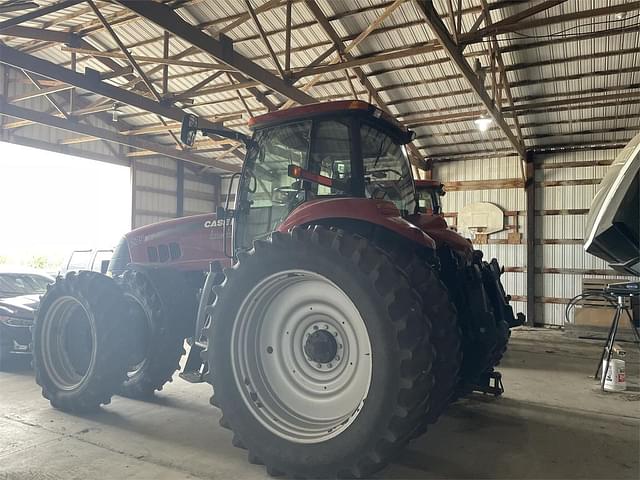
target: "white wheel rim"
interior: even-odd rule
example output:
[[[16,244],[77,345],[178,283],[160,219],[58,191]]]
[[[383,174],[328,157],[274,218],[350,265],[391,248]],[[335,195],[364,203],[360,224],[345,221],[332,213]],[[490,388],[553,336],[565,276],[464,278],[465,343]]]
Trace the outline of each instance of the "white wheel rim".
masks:
[[[269,430],[280,437],[298,443],[318,443],[339,435],[353,422],[361,410],[371,383],[372,361],[370,341],[366,326],[354,303],[339,287],[322,275],[304,270],[288,270],[269,276],[254,287],[240,307],[232,331],[231,356],[233,373],[236,386],[249,410]]]
[[[65,391],[70,391],[78,388],[90,373],[96,360],[96,333],[89,313],[81,302],[72,296],[64,296],[55,300],[47,312],[43,322],[43,329],[41,337],[41,349],[44,360],[43,364],[48,376],[56,388]],[[83,339],[91,342],[91,349],[90,356],[87,360],[87,364],[79,367],[74,364],[67,350],[68,342],[73,341],[82,341],[81,337],[76,339],[78,332],[69,332],[69,322],[74,311],[81,314],[81,321],[88,330],[91,339]]]

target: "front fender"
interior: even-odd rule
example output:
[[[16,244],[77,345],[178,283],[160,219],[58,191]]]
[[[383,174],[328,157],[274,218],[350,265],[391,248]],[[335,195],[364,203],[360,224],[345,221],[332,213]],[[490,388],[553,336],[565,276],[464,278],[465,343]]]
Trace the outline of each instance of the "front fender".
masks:
[[[303,225],[330,219],[340,219],[364,222],[384,228],[397,234],[425,248],[435,249],[436,245],[435,241],[421,230],[403,218],[395,205],[389,201],[360,198],[328,198],[309,201],[294,209],[284,222],[278,227],[277,231],[286,232],[299,225]]]

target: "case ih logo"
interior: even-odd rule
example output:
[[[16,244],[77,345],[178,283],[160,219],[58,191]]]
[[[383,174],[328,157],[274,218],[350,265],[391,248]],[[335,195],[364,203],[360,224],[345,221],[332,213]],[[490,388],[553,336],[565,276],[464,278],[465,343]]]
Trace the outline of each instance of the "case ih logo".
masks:
[[[220,219],[218,220],[208,220],[204,222],[203,226],[208,229],[211,228],[219,227],[223,227],[224,225],[225,220],[224,219]],[[226,219],[228,225],[232,224],[231,223],[231,219]]]

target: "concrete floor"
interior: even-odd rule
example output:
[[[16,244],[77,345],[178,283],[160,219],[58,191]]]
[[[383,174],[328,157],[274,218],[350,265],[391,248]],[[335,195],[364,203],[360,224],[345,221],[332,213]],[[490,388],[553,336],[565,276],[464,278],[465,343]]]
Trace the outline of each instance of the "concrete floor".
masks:
[[[521,330],[514,332],[509,353],[502,366],[506,393],[498,399],[478,395],[455,404],[427,435],[409,445],[399,460],[378,474],[378,478],[554,478],[640,478],[640,391],[638,387],[638,354],[630,351],[627,366],[630,390],[623,394],[603,394],[590,377],[599,354],[599,343],[572,339],[557,331],[538,330],[534,332]],[[268,478],[263,468],[247,464],[245,452],[231,447],[231,434],[217,425],[218,411],[208,404],[210,389],[205,385],[190,385],[178,379],[157,396],[153,402],[141,402],[117,397],[99,413],[88,416],[74,416],[56,411],[42,398],[29,368],[17,366],[12,372],[0,373],[0,479],[177,479],[182,478],[247,479]]]

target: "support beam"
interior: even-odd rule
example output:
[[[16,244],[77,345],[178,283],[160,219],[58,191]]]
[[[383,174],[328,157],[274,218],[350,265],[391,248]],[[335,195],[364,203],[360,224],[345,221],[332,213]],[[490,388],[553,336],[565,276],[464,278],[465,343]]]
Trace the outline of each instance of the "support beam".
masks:
[[[163,67],[170,65],[215,70],[224,70],[229,71],[234,70],[225,65],[208,62],[202,62],[183,60],[178,60],[167,57],[162,58],[156,57],[136,55],[131,56],[140,64],[152,64],[155,66],[160,65]],[[62,46],[61,50],[67,52],[73,52],[91,57],[98,58],[128,59],[127,55],[121,52],[103,51],[99,51],[94,49]]]
[[[609,16],[618,13],[626,13],[640,9],[640,1],[633,1],[618,5],[587,10],[580,10],[570,13],[558,15],[552,17],[523,21],[513,20],[513,17],[509,17],[490,26],[485,27],[470,35],[463,35],[461,41],[466,44],[482,42],[485,37],[493,35],[498,35],[544,26],[603,16]],[[535,10],[542,11],[542,9],[551,8],[547,5],[554,6],[567,0],[548,0],[527,10]],[[518,17],[519,13],[513,16]]]
[[[43,96],[66,91],[70,90],[74,88],[67,85],[61,85],[57,87],[41,88],[38,90],[24,94],[14,97],[7,99],[8,103],[14,103],[24,101]]]
[[[268,52],[274,65],[283,79],[286,77],[285,72],[281,66],[278,58],[270,43],[268,38],[264,30],[254,9],[251,4],[250,0],[245,0],[245,3],[247,10],[251,17]]]
[[[0,23],[0,32],[6,29],[37,18],[71,7],[79,3],[84,0],[66,0],[61,2],[57,3],[35,10],[26,13],[1,22]]]
[[[443,46],[448,56],[456,65],[458,69],[467,81],[496,123],[501,129],[515,150],[524,161],[526,158],[526,154],[524,146],[513,133],[502,114],[498,109],[488,94],[484,86],[464,57],[461,51],[452,39],[443,22],[435,9],[431,0],[414,0],[419,12],[421,12],[430,28]]]
[[[500,30],[508,26],[519,25],[523,25],[520,22],[525,19],[566,2],[568,0],[547,0],[524,10],[495,23],[489,22],[488,21],[484,29],[475,32],[476,35],[495,36]],[[483,4],[483,8],[487,13],[488,11]]]
[[[348,46],[344,44],[331,24],[318,5],[313,0],[305,0],[305,3],[327,35],[331,39],[337,50],[339,55],[338,60],[342,58],[348,61],[355,59],[349,52],[369,35],[378,26],[399,7],[403,0],[397,0],[390,4],[379,17]],[[392,116],[394,116],[387,105],[361,68],[357,67],[352,70],[358,79],[368,92],[370,98],[383,110]],[[406,146],[415,165],[423,168],[423,159],[421,154],[412,141]],[[311,85],[319,80],[321,74],[316,76],[306,85]]]
[[[265,86],[301,104],[308,104],[316,101],[313,97],[290,85],[283,79],[272,74],[252,61],[234,51],[232,44],[227,38],[218,40],[208,35],[184,20],[169,7],[155,2],[142,2],[134,0],[118,0],[118,3],[128,8],[139,15],[212,56],[219,61],[256,80]]]
[[[492,36],[490,45],[494,57],[497,64],[500,75],[500,84],[503,88],[508,101],[511,106],[514,106],[514,101],[511,90],[511,86],[507,75],[503,58],[499,48],[498,42],[495,36]],[[519,144],[525,147],[525,144],[518,117],[515,115],[512,119],[515,127],[516,136]],[[489,11],[487,0],[481,0],[482,5],[485,12],[485,22],[487,26],[493,25],[490,9]],[[526,182],[526,173],[523,159],[519,161],[522,179]],[[501,111],[502,107],[501,102],[502,90],[500,90],[498,101],[498,107]],[[496,97],[495,93],[496,83],[496,79],[494,75],[493,81],[494,93],[493,97],[495,102]],[[554,0],[546,3],[553,3],[561,0]]]
[[[101,81],[97,72],[86,71],[84,75],[67,69],[53,63],[21,52],[5,45],[0,45],[0,62],[17,68],[32,72],[45,77],[60,81],[66,84],[101,95],[115,101],[129,105],[139,109],[181,122],[186,112],[178,108],[165,105],[148,98]],[[219,126],[202,119],[203,126],[212,128]]]
[[[12,26],[4,29],[0,31],[0,35],[28,39],[36,40],[44,42],[68,43],[72,43],[74,38],[78,38],[74,34],[66,32],[35,28],[23,26]]]
[[[536,247],[536,224],[535,213],[536,201],[535,196],[536,192],[535,179],[535,171],[533,159],[533,154],[529,153],[526,160],[526,170],[527,180],[525,185],[526,199],[526,267],[527,271],[526,275],[527,291],[527,325],[532,327],[535,323],[536,307],[535,301],[536,291],[535,285],[536,281],[535,269],[536,257],[535,251]]]
[[[69,119],[70,117],[68,113],[65,110],[60,103],[55,100],[51,95],[45,93],[45,97],[49,102],[64,118]],[[31,74],[23,70],[24,75],[33,83],[36,88],[42,90],[43,88],[39,83],[37,79]]]
[[[149,150],[164,156],[230,172],[237,171],[239,167],[235,165],[195,155],[160,145],[158,143],[124,135],[113,131],[49,115],[44,113],[2,103],[0,107],[0,113],[11,117],[34,122],[46,126],[96,138],[138,149]]]
[[[285,33],[285,64],[284,68],[288,75],[291,68],[291,44],[292,22],[292,0],[287,0],[286,6],[285,25],[286,32]]]

